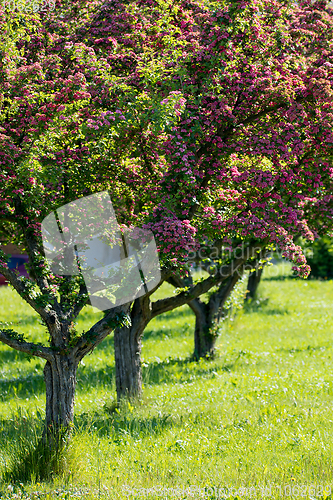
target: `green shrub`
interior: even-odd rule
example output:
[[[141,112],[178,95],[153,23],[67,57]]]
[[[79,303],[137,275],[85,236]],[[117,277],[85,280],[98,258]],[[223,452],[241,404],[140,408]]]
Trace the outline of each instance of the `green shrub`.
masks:
[[[317,239],[313,242],[307,242],[301,238],[297,243],[304,249],[308,264],[310,265],[311,269],[310,277],[317,278],[328,279],[333,278],[333,238],[328,236],[324,236]]]

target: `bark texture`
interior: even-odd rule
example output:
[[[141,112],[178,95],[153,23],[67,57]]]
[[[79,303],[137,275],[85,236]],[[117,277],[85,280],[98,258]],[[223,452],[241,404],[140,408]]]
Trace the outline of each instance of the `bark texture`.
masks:
[[[141,396],[142,392],[141,348],[142,342],[142,337],[144,330],[151,318],[151,305],[148,297],[136,299],[133,305],[131,312],[131,321],[132,325],[128,327],[116,328],[114,334],[115,365],[116,367],[116,386],[118,403],[123,398],[135,399]]]
[[[5,480],[9,482],[29,482],[33,478],[38,481],[50,481],[59,472],[63,472],[66,463],[64,460],[64,452],[69,437],[74,415],[74,398],[75,392],[77,364],[72,357],[58,354],[49,355],[44,368],[44,378],[46,386],[46,413],[45,424],[43,434],[36,445],[24,455],[25,456],[15,462],[11,470],[6,471],[5,476]]]
[[[44,369],[44,378],[46,386],[46,427],[53,432],[64,428],[69,429],[74,417],[74,407],[76,380],[76,375],[78,363],[74,356],[68,356],[55,354],[52,360],[46,362]]]
[[[204,357],[213,357],[215,353],[216,341],[218,337],[218,329],[220,321],[224,314],[224,307],[225,303],[236,284],[239,280],[241,276],[236,272],[220,285],[219,289],[211,295],[207,304],[202,302],[199,298],[189,303],[189,305],[193,311],[196,318],[194,336],[194,350],[193,357],[197,360]]]
[[[115,362],[116,368],[116,387],[118,400],[127,397],[131,398],[140,396],[142,392],[141,356],[141,338],[137,336],[135,330],[131,327],[126,328],[116,329],[114,335]]]
[[[208,304],[203,303],[200,299],[196,299],[189,304],[195,315],[194,345],[193,358],[197,360],[201,357],[212,357],[214,352],[215,345],[216,339],[210,327],[209,318],[209,309]]]

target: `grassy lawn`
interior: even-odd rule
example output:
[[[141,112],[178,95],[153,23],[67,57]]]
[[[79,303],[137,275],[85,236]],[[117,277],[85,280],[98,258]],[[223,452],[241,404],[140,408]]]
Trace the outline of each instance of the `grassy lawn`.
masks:
[[[115,395],[113,337],[109,337],[79,366],[74,437],[68,454],[66,470],[52,484],[2,485],[2,498],[75,498],[150,499],[285,498],[333,498],[327,494],[333,485],[333,410],[332,399],[333,281],[306,281],[283,277],[290,275],[290,266],[285,263],[265,269],[259,292],[262,300],[239,312],[234,320],[225,321],[221,328],[217,358],[213,361],[190,362],[189,358],[193,350],[194,315],[187,306],[161,316],[152,321],[144,336],[143,346],[144,396],[142,402],[134,407],[128,405],[119,412],[109,412]],[[43,362],[28,358],[0,344],[0,473],[38,438],[44,413]],[[10,288],[2,287],[0,291],[0,321],[12,323],[12,328],[37,340],[45,339],[45,330],[38,317]],[[77,330],[87,329],[102,316],[87,307],[78,320]],[[173,287],[166,285],[156,294],[156,298],[172,293]]]

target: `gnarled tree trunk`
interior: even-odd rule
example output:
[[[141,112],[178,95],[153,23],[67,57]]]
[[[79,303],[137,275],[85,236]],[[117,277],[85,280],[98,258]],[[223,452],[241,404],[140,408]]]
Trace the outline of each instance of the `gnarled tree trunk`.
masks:
[[[131,326],[128,327],[116,328],[114,332],[114,345],[116,373],[116,389],[118,402],[124,398],[135,399],[140,397],[142,393],[141,345],[142,337],[145,328],[149,322],[151,317],[151,310],[149,297],[145,296],[135,300],[131,312]]]
[[[201,357],[209,357],[213,356],[216,341],[215,336],[213,332],[210,328],[209,321],[209,308],[208,304],[203,303],[200,299],[196,299],[189,304],[189,305],[195,314],[194,348],[193,358],[197,360]]]
[[[53,354],[46,362],[44,369],[44,378],[46,386],[46,415],[43,435],[35,447],[30,450],[22,460],[17,461],[14,465],[13,470],[9,472],[7,480],[17,480],[19,477],[21,481],[31,481],[32,472],[38,481],[49,480],[61,467],[61,462],[62,453],[65,449],[69,439],[74,416],[74,401],[76,381],[76,373],[78,364],[74,357],[69,355]]]
[[[194,349],[193,358],[197,360],[201,358],[208,357],[212,358],[214,356],[215,352],[216,341],[218,337],[218,329],[219,323],[223,315],[223,308],[226,301],[241,276],[236,272],[221,284],[218,290],[211,295],[207,304],[203,303],[199,298],[188,303],[194,313],[196,318],[194,336]]]
[[[73,421],[74,415],[74,405],[76,381],[76,377],[78,362],[73,355],[69,356],[59,354],[55,354],[52,360],[46,362],[44,369],[44,377],[46,388],[46,425],[48,432],[57,433],[62,429],[69,429]]]
[[[118,400],[124,397],[132,398],[139,397],[142,392],[141,356],[141,337],[133,327],[115,329],[114,336],[115,366],[116,366],[116,387]]]

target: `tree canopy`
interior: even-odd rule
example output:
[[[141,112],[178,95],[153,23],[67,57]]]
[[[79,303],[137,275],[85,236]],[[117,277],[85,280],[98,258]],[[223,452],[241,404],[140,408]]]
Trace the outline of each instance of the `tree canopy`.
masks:
[[[292,242],[297,233],[309,240],[332,230],[332,90],[333,68],[332,41],[332,10],[325,1],[283,2],[279,0],[160,2],[154,0],[112,1],[57,4],[55,10],[47,13],[10,12],[0,7],[0,179],[0,229],[7,241],[23,244],[29,256],[30,279],[19,278],[7,265],[7,257],[1,252],[0,270],[20,295],[40,314],[50,333],[50,345],[35,345],[25,341],[16,333],[4,328],[0,333],[0,340],[15,348],[43,357],[48,361],[46,372],[60,363],[72,363],[72,380],[79,360],[116,327],[129,321],[124,308],[114,308],[87,333],[75,334],[72,322],[89,300],[83,276],[61,276],[53,274],[44,255],[41,236],[41,223],[50,212],[80,197],[108,190],[121,228],[141,227],[152,231],[158,246],[163,280],[172,273],[188,274],[190,257],[210,242],[236,243],[256,241],[278,245],[294,263],[299,276],[308,276],[309,268],[300,248]],[[187,294],[193,298],[208,290],[219,279],[211,277],[203,283],[194,285]],[[184,301],[184,293],[166,300],[169,308]],[[164,310],[166,302],[158,301],[151,310]]]

